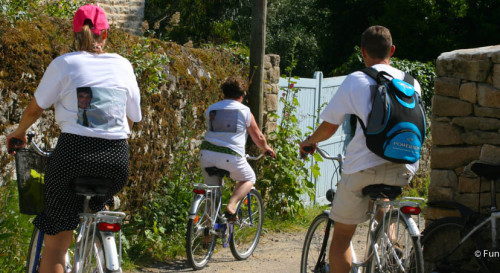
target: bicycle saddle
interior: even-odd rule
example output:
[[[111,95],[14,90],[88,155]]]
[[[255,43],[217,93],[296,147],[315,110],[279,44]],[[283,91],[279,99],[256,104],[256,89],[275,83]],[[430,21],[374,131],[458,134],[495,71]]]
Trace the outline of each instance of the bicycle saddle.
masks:
[[[220,177],[229,176],[229,172],[226,170],[215,167],[207,167],[205,169],[209,176],[216,176]]]
[[[402,193],[402,191],[401,187],[397,186],[391,186],[383,184],[374,184],[376,185],[371,185],[367,186],[362,189],[362,194],[366,196],[367,195],[369,195],[372,200],[374,200],[380,198],[388,198],[393,201],[396,197]]]
[[[495,179],[500,178],[500,165],[495,165],[484,163],[477,162],[472,164],[471,169],[473,172],[480,176],[490,179]]]
[[[70,188],[75,191],[75,193],[83,195],[91,195],[104,196],[111,189],[113,185],[113,181],[109,178],[87,177],[78,177],[70,182]]]

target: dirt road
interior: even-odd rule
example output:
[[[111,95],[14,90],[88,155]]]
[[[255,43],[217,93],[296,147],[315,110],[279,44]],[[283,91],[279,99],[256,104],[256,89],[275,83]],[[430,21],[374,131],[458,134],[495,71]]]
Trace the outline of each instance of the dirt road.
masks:
[[[265,234],[261,237],[259,244],[253,255],[244,261],[236,261],[232,255],[229,248],[224,248],[218,243],[216,251],[209,262],[206,268],[200,271],[201,272],[234,273],[232,272],[273,273],[290,273],[299,272],[299,268],[301,255],[302,246],[306,232],[306,230],[298,232],[286,232],[288,233],[273,232]],[[128,273],[156,273],[179,272],[191,272],[192,270],[187,264],[186,260],[184,259],[164,264],[159,264],[149,267],[125,272]]]
[[[303,244],[307,230],[289,232],[271,232],[263,234],[257,247],[253,255],[246,260],[242,261],[238,261],[234,259],[229,248],[223,248],[221,244],[217,244],[216,250],[208,264],[201,272],[234,273],[234,272],[257,273],[296,273],[300,272],[300,265],[301,253]],[[190,272],[194,271],[188,265],[185,258],[168,263],[159,264],[130,271],[124,273],[159,273]],[[363,255],[365,248],[365,244],[368,227],[368,222],[359,225],[353,238],[353,243],[355,250],[358,255]]]

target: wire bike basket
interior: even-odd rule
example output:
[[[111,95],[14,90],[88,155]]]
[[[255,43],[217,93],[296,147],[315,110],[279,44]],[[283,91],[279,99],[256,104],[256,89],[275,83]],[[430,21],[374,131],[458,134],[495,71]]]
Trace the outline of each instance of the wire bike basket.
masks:
[[[31,149],[22,148],[17,150],[15,156],[15,160],[17,179],[17,183],[19,195],[19,209],[22,214],[32,215],[36,215],[42,212],[44,205],[44,178],[47,165],[48,157],[40,155]]]

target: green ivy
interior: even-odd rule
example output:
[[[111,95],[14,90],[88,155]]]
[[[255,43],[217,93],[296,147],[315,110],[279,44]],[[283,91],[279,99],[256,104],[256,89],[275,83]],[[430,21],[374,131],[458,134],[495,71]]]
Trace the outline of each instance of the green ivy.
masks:
[[[132,64],[137,78],[141,78],[141,89],[149,93],[156,93],[160,91],[159,88],[168,81],[164,69],[169,61],[169,59],[166,54],[158,53],[159,46],[153,43],[150,38],[143,37],[139,43],[135,44],[132,48],[132,54],[127,54],[125,55]]]
[[[72,19],[74,14],[78,8],[85,3],[85,1],[77,0],[44,1],[42,5],[39,0],[0,0],[0,11],[12,25],[19,20],[31,20],[40,13],[45,13],[54,17],[66,19]]]

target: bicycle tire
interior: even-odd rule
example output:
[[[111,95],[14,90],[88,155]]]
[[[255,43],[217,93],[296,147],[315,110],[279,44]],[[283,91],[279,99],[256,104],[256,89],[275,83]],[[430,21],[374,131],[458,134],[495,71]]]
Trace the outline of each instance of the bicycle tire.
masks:
[[[367,272],[375,273],[398,272],[408,272],[423,273],[423,263],[422,250],[419,237],[411,237],[407,216],[394,209],[386,214],[385,224],[380,223],[376,228],[374,238],[374,243],[370,248],[369,253],[374,254],[376,250],[380,257],[380,267],[376,260],[376,255],[373,255],[368,264]],[[388,236],[382,226],[389,226],[391,231]],[[404,270],[401,270],[399,263],[403,266]],[[377,247],[374,251],[373,246]],[[386,241],[390,240],[390,244]]]
[[[478,272],[479,265],[474,253],[477,249],[471,236],[461,246],[457,247],[462,238],[467,232],[464,220],[458,217],[446,217],[435,221],[425,228],[423,235],[422,242],[424,262],[424,272]]]
[[[238,204],[236,208],[237,220],[232,224],[233,230],[230,239],[230,248],[233,255],[237,260],[244,260],[251,256],[258,244],[261,235],[264,217],[264,210],[262,198],[258,190],[252,189],[247,196],[244,197]],[[250,200],[247,199],[250,195]]]
[[[208,214],[210,207],[208,203],[208,199],[204,198],[198,205],[194,219],[189,219],[187,227],[186,242],[186,250],[188,263],[194,270],[199,270],[206,266],[212,255],[215,247],[217,236],[211,232],[212,230],[211,218]]]
[[[300,272],[303,273],[312,273],[310,272],[322,273],[326,272],[326,266],[329,265],[328,257],[328,253],[330,246],[331,238],[334,228],[333,219],[329,232],[326,231],[329,218],[329,214],[325,212],[317,216],[312,222],[307,232],[302,250]],[[327,245],[323,248],[324,242]],[[324,236],[328,233],[328,237]]]
[[[29,245],[26,266],[26,273],[35,273],[39,272],[39,268],[43,250],[44,244],[43,237],[43,233],[36,227],[34,227]],[[68,252],[65,259],[65,272],[70,272],[72,268],[71,260]]]

